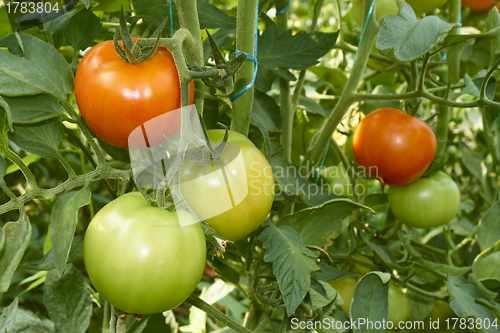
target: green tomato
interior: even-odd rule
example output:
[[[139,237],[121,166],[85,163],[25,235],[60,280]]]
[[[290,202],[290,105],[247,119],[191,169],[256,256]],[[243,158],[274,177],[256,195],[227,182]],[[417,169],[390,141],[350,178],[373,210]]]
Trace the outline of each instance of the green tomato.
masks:
[[[429,228],[439,226],[450,222],[457,213],[459,209],[460,201],[460,192],[458,187],[454,181],[446,174],[440,171],[428,178],[422,178],[412,183],[402,186],[390,186],[389,191],[389,205],[394,215],[400,220],[409,226],[420,228]]]
[[[187,203],[200,220],[204,220],[217,232],[223,237],[229,240],[236,241],[248,235],[261,225],[269,214],[274,198],[274,177],[272,169],[264,156],[247,137],[233,131],[229,131],[227,145],[221,155],[220,160],[213,164],[200,165],[186,157],[181,173],[181,192]],[[208,135],[215,148],[222,141],[225,134],[225,130],[209,130]]]
[[[393,322],[395,328],[398,324],[398,323],[402,321],[406,321],[409,317],[410,313],[410,305],[408,296],[398,287],[392,283],[389,284],[388,299],[388,304],[389,308],[388,313],[388,320]]]
[[[406,0],[407,3],[411,5],[415,12],[417,16],[421,16],[423,14],[432,12],[438,8],[442,7],[448,0]]]
[[[424,331],[429,332],[435,331],[438,329],[445,329],[446,325],[446,319],[451,318],[457,318],[457,316],[451,307],[449,303],[441,300],[434,300],[433,307],[430,313],[424,321],[426,330]],[[439,321],[439,328],[437,325],[436,321]],[[432,323],[432,328],[430,323]]]
[[[330,281],[329,283],[337,292],[341,296],[344,303],[341,307],[349,315],[349,307],[350,301],[354,293],[355,287],[356,289],[357,282],[354,278],[350,277],[339,280]]]
[[[354,266],[355,270],[361,273],[365,274],[370,272],[372,271],[368,268],[360,265],[355,264]],[[366,257],[360,254],[355,254],[355,257],[360,260],[364,262],[369,264],[373,264],[373,261]]]
[[[392,15],[397,16],[399,12],[399,9],[397,4],[397,0],[376,0],[375,8],[376,16],[377,21],[386,15]],[[361,25],[363,24],[363,6],[364,0],[353,0],[353,16],[356,21]]]
[[[181,304],[195,289],[203,274],[206,256],[206,248],[205,237],[201,226],[194,216],[184,211],[170,212],[160,208],[150,206],[140,193],[132,192],[119,197],[102,208],[91,221],[86,232],[83,249],[85,266],[90,279],[96,290],[113,306],[128,313],[139,314],[157,313],[169,310]]]
[[[352,189],[350,179],[348,173],[346,169],[342,163],[336,166],[332,166],[324,168],[322,167],[320,171],[320,175],[326,179],[327,183],[323,185],[325,187],[331,192],[337,195],[349,197],[352,196]]]

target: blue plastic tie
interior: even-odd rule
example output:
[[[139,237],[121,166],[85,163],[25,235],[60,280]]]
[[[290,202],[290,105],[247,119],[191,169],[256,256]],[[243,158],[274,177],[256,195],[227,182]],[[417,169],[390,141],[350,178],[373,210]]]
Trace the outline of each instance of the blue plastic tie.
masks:
[[[373,12],[376,0],[373,0],[370,7],[363,29],[362,34],[360,38],[360,41],[358,45],[358,51],[356,51],[354,58],[354,62],[356,59],[358,54],[359,48],[363,40],[364,35],[365,35],[368,23],[371,16]]]
[[[291,1],[289,0],[288,1],[288,2],[286,6],[282,9],[276,13],[276,17],[277,16],[284,14],[289,7]]]
[[[169,1],[170,13],[170,25],[171,31],[170,29],[171,37],[172,37],[174,33],[173,30],[173,11],[172,6],[173,8],[172,0]]]
[[[257,53],[258,47],[258,21],[259,5],[259,1],[257,2],[256,15],[255,40],[255,56],[254,56],[247,54],[246,59],[253,61],[254,65],[254,72],[253,77],[249,84],[233,97],[231,98],[231,102],[233,102],[239,98],[254,85],[255,82],[258,69]],[[244,52],[237,50],[235,52],[238,56]]]
[[[325,150],[323,158],[319,168],[319,170],[320,172],[322,167],[323,167],[327,154],[329,146],[329,141]],[[318,171],[318,174],[316,178],[315,183],[316,185],[318,182],[320,177],[320,173]]]

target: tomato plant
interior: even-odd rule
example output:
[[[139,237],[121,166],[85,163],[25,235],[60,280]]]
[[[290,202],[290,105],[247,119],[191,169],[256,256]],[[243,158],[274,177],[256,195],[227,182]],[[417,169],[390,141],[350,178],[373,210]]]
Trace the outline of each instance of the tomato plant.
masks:
[[[409,226],[421,228],[427,228],[439,226],[450,222],[457,213],[460,205],[460,192],[458,187],[454,181],[446,174],[440,171],[428,178],[422,178],[413,183],[403,186],[391,186],[389,189],[389,203],[392,211],[396,217]]]
[[[100,294],[115,307],[128,313],[143,314],[163,312],[178,306],[193,292],[202,276],[205,265],[206,246],[202,228],[193,216],[186,212],[180,211],[169,212],[157,207],[151,207],[139,192],[132,192],[115,199],[100,210],[92,220],[85,235],[84,246],[84,256],[85,266],[93,285]]]
[[[357,282],[354,278],[350,277],[342,279],[332,281],[328,283],[339,293],[342,298],[344,302],[341,306],[344,311],[349,315],[349,309],[350,301],[354,293],[355,287],[356,289]]]
[[[426,13],[430,13],[437,9],[438,8],[442,7],[449,0],[429,0],[425,1],[415,0],[406,0],[412,7],[417,15],[421,15]]]
[[[148,142],[149,146],[154,146],[163,141],[165,136],[170,137],[180,130],[180,112],[174,112],[181,107],[180,87],[179,76],[171,53],[166,48],[159,48],[151,59],[138,64],[132,64],[120,59],[111,41],[104,41],[95,46],[86,53],[79,65],[75,77],[75,96],[81,114],[93,132],[104,141],[116,147],[126,148],[130,145],[140,147],[142,142],[129,142],[129,136],[133,130],[147,123]],[[155,121],[151,119],[172,111],[170,118]],[[190,102],[193,103],[194,91],[194,84],[190,84]]]
[[[220,160],[213,164],[209,163],[200,166],[187,157],[181,175],[181,191],[191,209],[197,214],[199,218],[205,221],[222,236],[231,241],[236,241],[246,236],[259,227],[269,214],[274,199],[274,177],[270,166],[263,154],[259,151],[251,141],[237,132],[228,131],[228,144],[220,156]],[[211,130],[207,132],[211,141],[215,143],[221,143],[226,132],[223,130]]]
[[[465,7],[469,7],[471,11],[478,12],[488,11],[489,10],[493,8],[498,2],[497,0],[480,0],[476,1],[472,0],[462,0],[462,6]]]
[[[387,185],[404,185],[415,181],[425,172],[435,156],[437,146],[436,139],[432,130],[426,123],[397,109],[384,108],[373,111],[364,118],[355,131],[353,139],[353,149],[356,160],[372,177],[382,179]]]
[[[397,4],[397,0],[376,0],[375,8],[376,16],[377,21],[384,17],[386,15],[392,15],[397,16],[399,11],[398,5]],[[363,17],[363,6],[364,0],[352,0],[353,11],[353,15],[358,24],[362,25]]]

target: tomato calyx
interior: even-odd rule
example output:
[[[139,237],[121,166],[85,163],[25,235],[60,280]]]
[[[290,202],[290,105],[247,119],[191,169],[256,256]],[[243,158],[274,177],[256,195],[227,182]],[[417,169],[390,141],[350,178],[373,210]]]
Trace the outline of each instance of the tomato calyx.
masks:
[[[113,40],[114,47],[119,57],[126,62],[133,64],[138,64],[152,58],[156,52],[158,48],[162,31],[167,20],[164,20],[150,38],[156,39],[154,46],[142,48],[139,44],[134,42],[128,30],[127,23],[125,17],[125,12],[122,5],[121,7],[120,16],[120,28],[116,30]],[[123,48],[118,44],[120,39],[123,41]]]

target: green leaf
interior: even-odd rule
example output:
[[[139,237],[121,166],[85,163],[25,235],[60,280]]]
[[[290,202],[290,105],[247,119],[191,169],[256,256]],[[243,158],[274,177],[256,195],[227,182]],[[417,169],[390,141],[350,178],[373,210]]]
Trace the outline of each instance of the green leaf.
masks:
[[[425,267],[425,269],[431,271],[435,275],[441,276],[443,280],[446,280],[448,276],[460,276],[464,275],[470,271],[472,267],[468,266],[460,267],[437,263],[420,258],[416,262],[422,266],[420,267]]]
[[[38,155],[44,158],[58,158],[60,155],[58,147],[62,137],[62,130],[60,121],[57,119],[50,119],[45,121],[34,124],[18,124],[14,125],[14,132],[9,134],[9,139],[15,143],[21,148],[28,152]]]
[[[6,292],[9,288],[12,277],[20,262],[29,243],[31,236],[31,225],[27,217],[19,219],[17,222],[9,222],[4,225],[3,230],[5,237],[4,245],[0,252],[0,293]]]
[[[381,322],[387,319],[388,315],[388,283],[390,279],[390,274],[378,272],[370,272],[364,276],[359,280],[350,303],[349,312],[351,314],[351,318],[356,321],[364,319],[364,320],[368,319],[374,322]],[[384,328],[377,329],[374,327],[368,327],[368,325],[359,325],[356,332],[368,332],[370,333],[385,332]]]
[[[500,201],[499,201],[487,210],[482,217],[479,224],[477,235],[477,240],[482,251],[483,251],[495,245],[495,244],[500,238]]]
[[[77,223],[77,218],[79,209],[84,206],[89,204],[91,199],[91,192],[87,187],[77,192],[71,192],[64,195],[57,200],[52,208],[50,220],[50,235],[52,243],[52,249],[54,252],[54,263],[57,271],[60,275],[64,271],[69,255]]]
[[[490,10],[486,21],[486,26],[488,31],[492,30],[496,28],[500,27],[500,15],[498,9],[499,8],[494,7],[493,10]],[[500,34],[497,32],[496,36],[490,38],[491,48],[491,56],[492,60],[499,52],[500,54]]]
[[[373,208],[377,206],[387,204],[388,202],[388,194],[386,193],[371,193],[366,196],[363,200],[363,204],[369,207]]]
[[[465,48],[469,45],[468,42],[461,42],[463,43],[456,44],[452,46],[448,47],[446,60],[449,68],[449,83],[454,84],[458,82],[460,78],[461,58],[463,52]]]
[[[402,61],[406,61],[415,59],[427,52],[446,33],[456,26],[455,24],[446,23],[436,16],[427,16],[420,20],[417,20],[416,16],[409,4],[406,3],[403,7],[398,16],[387,15],[384,20],[376,45],[379,50],[384,50],[393,49],[395,57]]]
[[[0,39],[1,39],[10,34],[12,34],[12,27],[11,27],[7,11],[5,6],[0,6]]]
[[[122,6],[123,6],[125,11],[129,12],[133,9],[131,9],[131,4],[130,0],[100,0],[98,5],[92,9],[95,11],[110,12],[115,12],[120,11],[121,7]]]
[[[4,99],[7,103],[12,113],[12,122],[20,124],[22,123],[27,124],[34,123],[54,118],[61,118],[63,115],[62,108],[56,99],[50,95],[42,94],[41,95],[10,97],[4,96]]]
[[[0,309],[0,333],[4,333],[11,332],[14,324],[18,309],[18,298],[15,298],[13,302],[7,306]]]
[[[486,299],[475,286],[467,283],[463,277],[453,276],[448,277],[448,290],[450,294],[450,304],[454,312],[460,317],[471,316],[477,318],[481,318],[481,320],[489,319],[492,324],[495,319],[495,317],[491,311],[486,307],[476,302],[476,299],[482,299],[486,301]],[[498,332],[497,328],[491,327],[485,330],[490,333]]]
[[[310,67],[308,70],[313,73],[330,87],[334,93],[340,94],[344,88],[347,82],[347,78],[344,72],[339,69],[319,65],[319,66]]]
[[[327,283],[322,281],[317,281],[325,291],[326,295],[315,290],[311,288],[309,292],[310,293],[311,301],[314,310],[318,310],[326,306],[337,298],[337,292],[331,285]]]
[[[328,114],[324,107],[319,104],[315,102],[315,101],[304,96],[300,96],[299,99],[297,107],[308,112],[318,114],[324,117],[328,117]]]
[[[32,312],[24,309],[18,308],[18,299],[16,298],[9,306],[2,309],[0,313],[0,333],[53,333],[55,332],[53,323],[47,319],[40,319]]]
[[[101,20],[89,9],[84,9],[80,11],[70,19],[64,30],[64,36],[69,45],[71,45],[75,51],[82,50],[90,46],[92,42],[99,34],[102,27]]]
[[[316,263],[316,255],[311,251],[305,247],[303,242],[295,230],[287,226],[277,227],[268,221],[263,224],[267,226],[258,237],[263,243],[265,251],[264,261],[272,264],[274,274],[277,278],[279,288],[282,293],[287,313],[291,315],[302,302],[310,288],[311,282],[311,272],[319,269]]]
[[[228,30],[221,29],[214,33],[212,37],[221,50],[229,48],[231,44],[235,41],[236,32],[234,29]],[[204,57],[206,63],[209,58],[213,56],[211,48],[209,44],[208,38],[203,41]]]
[[[35,263],[21,263],[20,266],[21,268],[26,270],[47,271],[52,270],[56,268],[55,263],[55,251],[51,248],[40,261]],[[72,263],[83,258],[83,244],[84,236],[74,236],[69,254],[68,256],[67,263]]]
[[[199,14],[200,28],[203,29],[225,29],[227,30],[236,29],[236,18],[229,15],[212,4],[209,3],[208,0],[197,0],[197,9]]]
[[[315,65],[317,61],[333,48],[337,39],[338,33],[323,33],[319,32],[309,33],[301,31],[295,34],[290,30],[278,35],[276,26],[272,26],[264,31],[262,35],[259,39],[258,46],[259,50],[258,55],[259,68],[256,81],[256,87],[264,91],[270,90],[272,83],[276,77],[282,77],[289,80],[291,73],[285,74],[283,69],[292,69],[301,70]]]
[[[321,248],[332,244],[332,240],[338,237],[342,228],[342,221],[354,211],[360,208],[372,211],[370,208],[354,202],[348,199],[335,199],[319,206],[307,208],[296,213],[286,216],[278,221],[277,227],[288,226],[298,232],[303,242],[308,246],[315,246]]]
[[[482,159],[482,154],[476,152],[469,148],[466,144],[462,144],[461,147],[462,158],[463,164],[467,170],[471,173],[473,177],[480,181],[482,180],[482,169],[481,165]]]
[[[268,129],[265,123],[260,117],[258,114],[249,111],[250,116],[257,125],[264,139],[264,150],[266,158],[269,161],[271,158],[271,140],[270,138]]]
[[[58,99],[65,99],[67,94],[71,93],[74,81],[74,77],[70,67],[62,55],[51,45],[37,38],[22,32],[18,33],[23,44],[24,52],[24,59],[0,49],[0,94],[11,96],[29,94],[47,93],[52,95]]]
[[[85,333],[90,323],[90,318],[92,314],[92,303],[90,293],[87,288],[87,283],[84,277],[76,267],[70,264],[64,271],[60,279],[58,273],[54,270],[48,272],[46,281],[44,285],[44,302],[50,317],[59,332]]]
[[[255,96],[254,101],[252,107],[252,113],[258,115],[265,124],[267,129],[272,132],[278,130],[281,126],[282,119],[280,113],[280,109],[275,100],[270,96],[264,93],[255,90]]]

